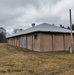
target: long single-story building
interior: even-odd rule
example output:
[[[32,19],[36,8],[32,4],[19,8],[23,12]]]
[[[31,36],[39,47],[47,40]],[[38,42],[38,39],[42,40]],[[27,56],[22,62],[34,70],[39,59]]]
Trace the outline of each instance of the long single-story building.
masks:
[[[7,37],[8,41],[8,44],[11,45],[12,45],[25,48],[36,51],[40,52],[53,51],[64,51],[69,50],[69,47],[71,47],[71,43],[70,30],[63,28],[53,25],[45,23],[41,23],[43,24],[40,24],[36,26],[34,26],[25,30],[21,31],[17,33],[13,34],[12,35]],[[73,37],[74,39],[74,35],[73,33]]]

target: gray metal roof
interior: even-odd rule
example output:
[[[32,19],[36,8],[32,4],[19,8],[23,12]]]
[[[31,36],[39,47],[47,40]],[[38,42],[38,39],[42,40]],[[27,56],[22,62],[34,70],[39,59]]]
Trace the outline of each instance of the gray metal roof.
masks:
[[[36,26],[26,29],[17,33],[13,34],[9,36],[7,36],[7,38],[17,36],[25,34],[29,34],[29,33],[41,31],[42,32],[55,32],[66,33],[70,33],[70,30],[66,29],[53,25],[47,23],[44,23],[40,24]],[[73,31],[73,33],[74,33],[74,32]]]

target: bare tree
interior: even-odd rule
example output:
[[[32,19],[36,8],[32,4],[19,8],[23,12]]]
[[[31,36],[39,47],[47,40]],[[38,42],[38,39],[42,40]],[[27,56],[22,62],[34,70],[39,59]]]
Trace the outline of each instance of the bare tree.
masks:
[[[13,33],[16,33],[20,31],[23,31],[23,29],[17,29],[17,28],[13,30]]]

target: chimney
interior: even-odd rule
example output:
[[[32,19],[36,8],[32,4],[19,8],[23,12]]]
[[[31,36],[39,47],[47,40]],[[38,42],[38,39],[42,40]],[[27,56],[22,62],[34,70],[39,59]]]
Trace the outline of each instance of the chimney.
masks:
[[[35,23],[32,23],[32,27],[36,26],[35,25]]]

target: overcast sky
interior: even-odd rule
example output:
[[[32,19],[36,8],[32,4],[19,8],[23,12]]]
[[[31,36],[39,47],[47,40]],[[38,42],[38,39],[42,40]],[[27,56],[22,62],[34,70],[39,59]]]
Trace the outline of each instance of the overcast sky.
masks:
[[[54,24],[58,26],[61,24],[65,26],[68,26],[69,24],[69,9],[72,9],[72,18],[74,22],[74,17],[73,19],[74,13],[74,0],[0,0],[0,27],[4,27],[7,31],[11,32],[14,28],[25,28],[23,29],[31,27],[31,23],[36,23],[36,25],[44,22],[51,24]]]

